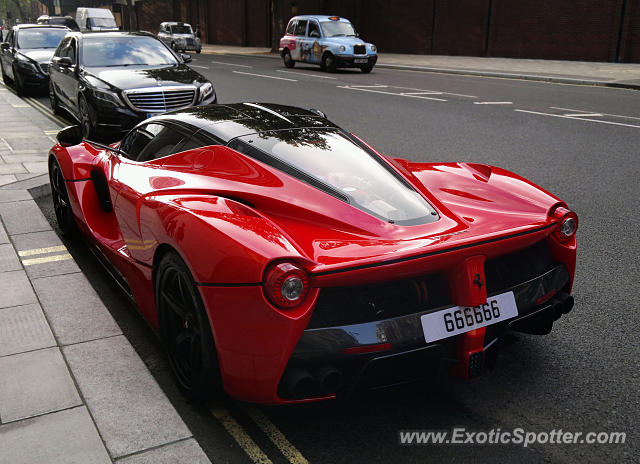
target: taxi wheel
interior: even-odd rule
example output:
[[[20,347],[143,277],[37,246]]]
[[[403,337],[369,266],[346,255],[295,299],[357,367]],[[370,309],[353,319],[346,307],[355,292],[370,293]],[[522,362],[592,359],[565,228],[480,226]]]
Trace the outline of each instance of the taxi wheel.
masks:
[[[333,55],[329,53],[328,53],[326,54],[325,54],[322,60],[322,67],[325,71],[330,72],[335,72],[336,70],[336,61]]]
[[[374,66],[364,66],[360,68],[363,73],[370,73],[372,71],[373,67]]]
[[[292,58],[290,53],[289,50],[286,50],[283,55],[283,62],[286,68],[292,68],[295,66],[295,62]]]

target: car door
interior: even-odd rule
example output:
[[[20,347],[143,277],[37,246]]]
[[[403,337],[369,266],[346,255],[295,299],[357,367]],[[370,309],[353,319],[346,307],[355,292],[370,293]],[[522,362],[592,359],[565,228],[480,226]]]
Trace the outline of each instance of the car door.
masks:
[[[184,143],[196,131],[165,122],[150,122],[133,129],[123,140],[119,149],[128,155],[119,155],[112,161],[118,164],[117,169],[112,169],[113,178],[110,184],[111,197],[116,198],[114,208],[124,240],[132,257],[143,261],[149,258],[148,253],[152,253],[152,247],[147,245],[153,242],[147,225],[138,223],[142,198],[150,192],[183,185],[184,181],[179,174],[165,168],[159,163],[153,161],[176,153]]]
[[[306,61],[315,64],[320,64],[322,56],[322,52],[320,44],[321,38],[321,30],[318,22],[314,20],[310,20],[308,25],[307,36],[306,34],[304,49],[307,57]]]
[[[52,61],[51,71],[53,76],[54,91],[61,104],[73,112],[77,112],[78,84],[78,69],[77,40],[73,37],[68,37],[63,40],[56,52]],[[62,66],[56,58],[70,58],[72,66]]]
[[[305,61],[303,48],[306,37],[306,32],[308,20],[298,19],[295,28],[294,32],[296,44],[295,50],[291,50],[292,59],[300,61]]]
[[[5,43],[9,43],[9,48],[2,50],[2,65],[5,73],[9,78],[14,79],[13,67],[13,63],[15,54],[15,47],[14,49],[15,41],[15,34],[13,30],[10,30]]]

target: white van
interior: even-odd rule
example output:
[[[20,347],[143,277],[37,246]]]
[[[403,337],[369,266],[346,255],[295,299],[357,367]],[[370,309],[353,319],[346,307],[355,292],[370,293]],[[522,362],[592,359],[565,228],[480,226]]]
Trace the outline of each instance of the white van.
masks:
[[[115,31],[119,30],[111,10],[104,8],[91,8],[79,7],[76,12],[76,21],[79,27],[82,32],[93,31]]]

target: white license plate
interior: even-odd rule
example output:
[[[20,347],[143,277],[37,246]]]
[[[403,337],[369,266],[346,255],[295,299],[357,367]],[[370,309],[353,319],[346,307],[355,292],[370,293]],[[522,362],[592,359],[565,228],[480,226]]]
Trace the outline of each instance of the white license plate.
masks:
[[[463,307],[457,306],[421,316],[421,321],[425,339],[428,343],[453,336],[510,319],[518,315],[518,311],[513,291],[489,297],[486,303],[480,306],[470,307]]]
[[[368,63],[368,59],[354,59],[354,63],[357,64],[361,64]]]

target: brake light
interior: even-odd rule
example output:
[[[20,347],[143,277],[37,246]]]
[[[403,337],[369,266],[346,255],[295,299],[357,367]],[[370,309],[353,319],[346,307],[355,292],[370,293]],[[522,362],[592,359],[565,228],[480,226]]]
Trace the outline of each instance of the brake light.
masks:
[[[263,290],[268,300],[276,306],[285,309],[292,308],[300,304],[306,296],[309,290],[309,280],[306,271],[296,264],[288,262],[281,262],[270,267],[265,274],[265,278],[263,284]]]
[[[564,207],[556,207],[552,213],[552,217],[558,220],[558,225],[554,231],[554,235],[560,242],[565,242],[574,237],[578,227],[578,217],[576,213]]]

